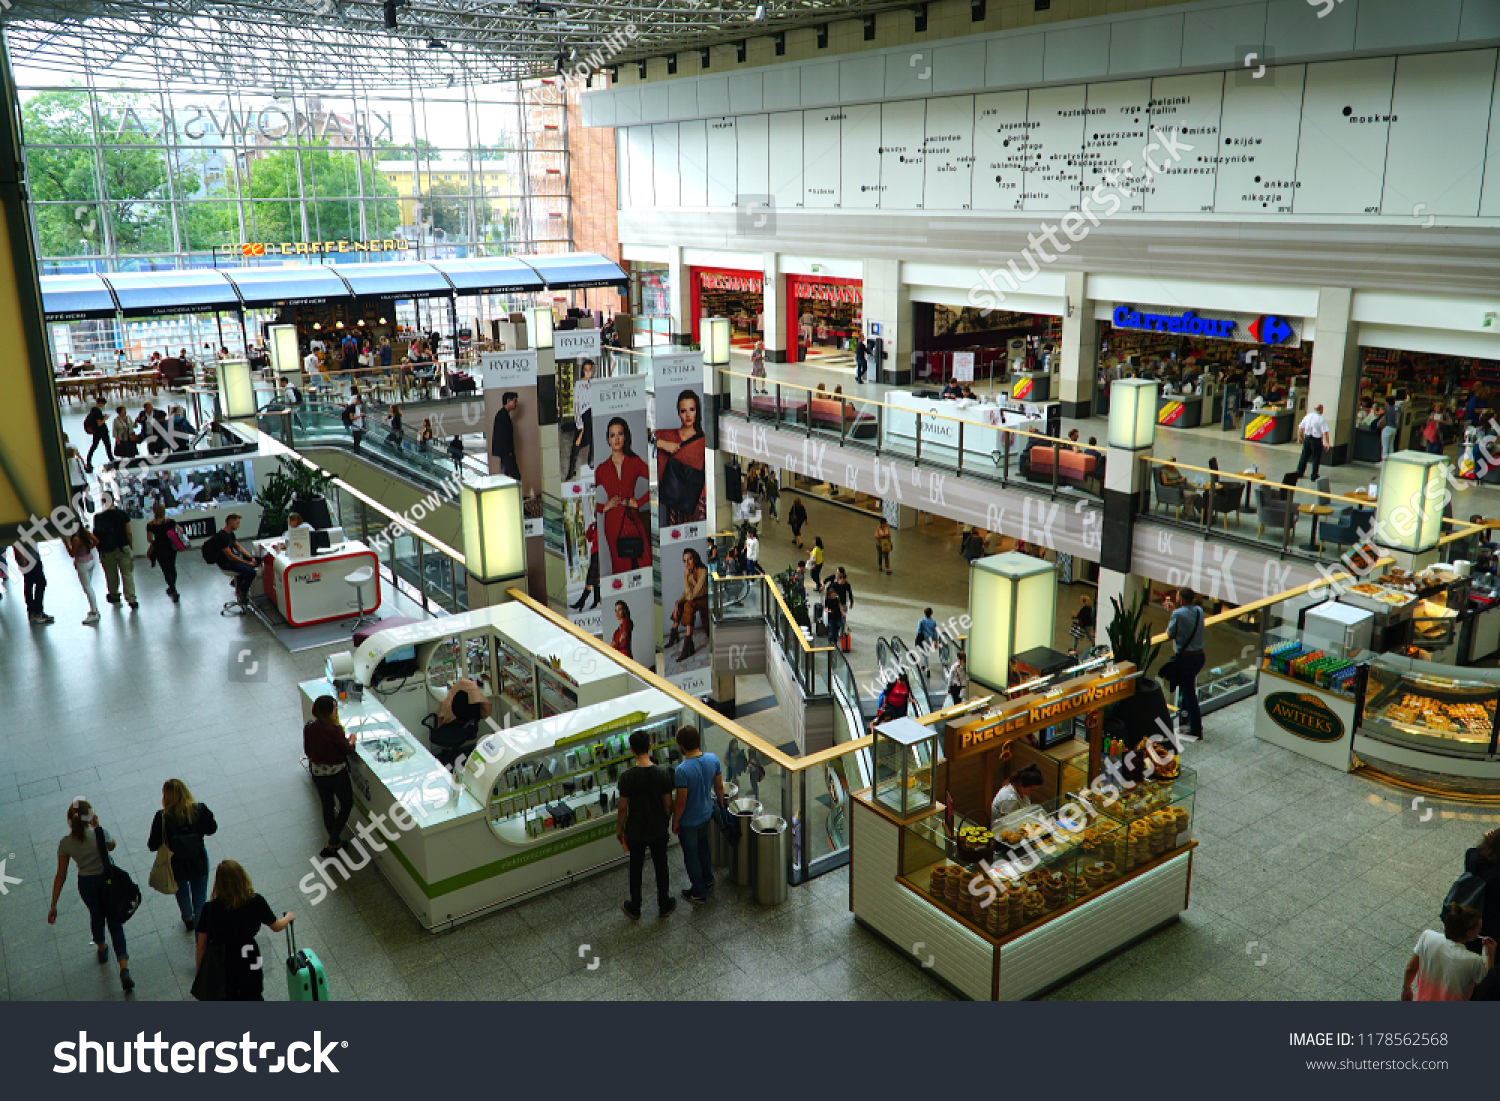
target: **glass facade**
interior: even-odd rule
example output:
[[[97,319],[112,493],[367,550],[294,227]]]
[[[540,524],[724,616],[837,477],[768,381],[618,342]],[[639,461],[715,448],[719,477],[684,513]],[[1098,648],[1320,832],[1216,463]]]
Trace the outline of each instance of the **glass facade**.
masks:
[[[561,83],[535,81],[438,89],[394,88],[353,96],[195,85],[118,86],[106,72],[86,72],[76,84],[45,84],[18,69],[26,165],[42,274],[88,271],[107,272],[313,261],[335,252],[339,263],[399,257],[429,259],[567,251],[571,248],[566,117]]]

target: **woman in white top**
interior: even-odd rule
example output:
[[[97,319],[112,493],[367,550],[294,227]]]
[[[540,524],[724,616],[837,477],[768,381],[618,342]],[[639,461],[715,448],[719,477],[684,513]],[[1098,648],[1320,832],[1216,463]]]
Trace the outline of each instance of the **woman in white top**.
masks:
[[[47,919],[49,925],[56,923],[58,901],[67,876],[70,859],[78,865],[78,891],[89,912],[92,936],[98,963],[108,963],[109,947],[105,940],[106,924],[116,954],[123,989],[129,993],[136,985],[130,973],[127,944],[122,924],[108,916],[104,898],[105,856],[100,849],[115,850],[116,844],[100,825],[89,802],[77,797],[67,809],[69,832],[58,844],[57,865]]]
[[[89,607],[89,612],[82,622],[85,626],[98,624],[100,617],[92,587],[96,561],[94,552],[100,541],[87,529],[81,529],[66,540],[66,545],[81,587],[86,595]]]
[[[765,353],[763,341],[757,340],[751,353],[751,374],[754,379],[765,379],[767,375],[765,364]],[[754,384],[759,386],[757,393],[765,394],[769,392],[764,383]]]
[[[580,377],[575,381],[573,389],[573,406],[575,426],[575,436],[571,449],[567,472],[564,481],[573,481],[577,475],[577,462],[580,454],[586,453],[585,464],[591,467],[594,453],[591,388],[591,383],[595,369],[594,360],[586,359],[580,363]]]
[[[967,683],[966,662],[966,654],[960,650],[953,665],[949,670],[947,676],[947,683],[951,704],[956,705],[962,702]]]
[[[66,462],[70,485],[70,499],[74,509],[80,514],[94,511],[88,495],[88,481],[86,463],[76,448],[68,446],[66,450]]]

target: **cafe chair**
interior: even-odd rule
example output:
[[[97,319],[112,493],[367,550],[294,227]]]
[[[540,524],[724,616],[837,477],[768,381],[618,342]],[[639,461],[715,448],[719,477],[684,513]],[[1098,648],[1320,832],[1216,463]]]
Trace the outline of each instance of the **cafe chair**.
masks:
[[[353,588],[356,596],[356,601],[348,605],[357,609],[357,616],[350,628],[357,629],[362,626],[376,621],[375,617],[367,614],[364,604],[363,590],[365,585],[371,581],[374,575],[373,567],[366,566],[347,574],[343,579],[346,584]]]
[[[1297,516],[1296,506],[1287,490],[1268,486],[1260,486],[1257,513],[1258,526],[1257,537],[1262,538],[1267,528],[1277,531],[1285,531],[1289,528],[1294,528]]]
[[[1354,507],[1344,508],[1334,519],[1323,521],[1319,526],[1319,541],[1337,546],[1350,546],[1363,541],[1365,534],[1372,524],[1374,516],[1373,510]]]
[[[1168,485],[1161,480],[1161,472],[1159,468],[1153,473],[1156,495],[1156,503],[1153,509],[1153,514],[1165,505],[1176,508],[1176,518],[1180,519],[1183,507],[1188,503],[1185,491],[1186,484]]]
[[[1213,488],[1212,507],[1213,515],[1222,518],[1227,531],[1229,514],[1234,513],[1237,526],[1240,522],[1239,513],[1244,510],[1246,483],[1240,482],[1216,482]]]

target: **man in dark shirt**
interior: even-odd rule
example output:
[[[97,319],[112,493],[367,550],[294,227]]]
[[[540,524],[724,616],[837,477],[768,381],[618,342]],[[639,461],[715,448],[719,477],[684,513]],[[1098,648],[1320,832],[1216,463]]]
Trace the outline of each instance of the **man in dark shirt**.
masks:
[[[845,619],[845,606],[841,592],[836,588],[837,580],[830,580],[825,587],[824,604],[827,638],[830,645],[837,646],[844,631]]]
[[[204,546],[204,556],[221,570],[235,574],[234,585],[238,602],[243,605],[248,603],[249,591],[255,576],[255,561],[239,547],[235,534],[242,519],[239,513],[231,513],[226,517],[223,529],[208,538]]]
[[[104,398],[96,397],[94,406],[85,417],[84,428],[93,438],[85,459],[85,465],[88,472],[93,472],[92,459],[96,449],[102,444],[106,453],[106,460],[113,463],[114,459],[110,438],[109,419]]]
[[[501,408],[497,411],[494,419],[491,440],[491,453],[498,461],[501,473],[519,481],[521,477],[516,456],[513,415],[518,407],[518,394],[514,392],[506,392],[502,398]]]
[[[619,776],[618,785],[617,837],[629,853],[629,899],[622,904],[623,911],[634,920],[641,916],[644,860],[649,850],[653,860],[660,916],[665,917],[675,910],[677,900],[671,896],[667,854],[674,788],[670,774],[652,760],[650,736],[642,730],[630,735],[630,748],[635,757],[635,765]]]
[[[104,493],[101,498],[102,509],[94,516],[94,534],[99,542],[98,551],[106,578],[108,603],[117,604],[121,601],[122,585],[125,600],[133,610],[138,608],[134,578],[133,550],[129,515],[116,504],[112,494]]]

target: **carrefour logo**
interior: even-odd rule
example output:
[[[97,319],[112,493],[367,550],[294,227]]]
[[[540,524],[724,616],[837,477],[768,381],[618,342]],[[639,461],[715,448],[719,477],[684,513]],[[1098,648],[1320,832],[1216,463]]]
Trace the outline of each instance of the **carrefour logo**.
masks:
[[[1256,342],[1268,344],[1282,344],[1294,335],[1293,327],[1284,319],[1276,315],[1265,315],[1256,319],[1248,328],[1250,335]]]

